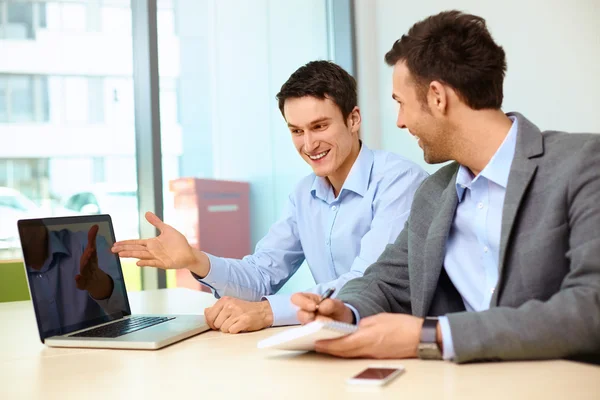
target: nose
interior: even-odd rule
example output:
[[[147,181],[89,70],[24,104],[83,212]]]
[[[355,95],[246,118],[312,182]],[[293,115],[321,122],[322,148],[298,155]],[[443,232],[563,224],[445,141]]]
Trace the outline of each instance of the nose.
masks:
[[[401,110],[399,110],[396,123],[398,128],[405,129],[406,127],[404,119]]]
[[[308,153],[309,153],[313,152],[317,147],[318,149],[319,142],[315,137],[315,136],[312,132],[308,131],[307,130],[304,134],[304,151]]]

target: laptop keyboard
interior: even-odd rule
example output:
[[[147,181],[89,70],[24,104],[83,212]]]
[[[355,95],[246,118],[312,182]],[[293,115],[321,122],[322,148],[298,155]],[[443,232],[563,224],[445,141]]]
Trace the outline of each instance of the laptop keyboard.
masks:
[[[72,335],[70,337],[88,337],[111,338],[115,338],[127,334],[174,319],[176,317],[156,317],[134,316],[127,319]]]

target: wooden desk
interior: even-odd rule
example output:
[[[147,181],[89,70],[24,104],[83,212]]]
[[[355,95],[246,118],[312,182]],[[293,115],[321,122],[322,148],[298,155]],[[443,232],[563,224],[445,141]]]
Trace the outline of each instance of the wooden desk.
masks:
[[[344,380],[375,361],[369,360],[346,360],[310,353],[299,353],[256,349],[256,342],[281,328],[246,334],[232,335],[210,331],[157,351],[131,350],[58,349],[45,347],[39,341],[30,302],[0,303],[0,399],[135,399],[154,398],[190,400],[198,398],[209,399],[346,399],[371,398],[374,394],[383,399],[486,399],[600,399],[600,367],[565,361],[475,364],[458,366],[449,362],[411,360],[374,362],[390,365],[401,363],[406,367],[406,373],[384,388],[369,388],[347,385]],[[216,300],[209,294],[182,288],[130,293],[131,309],[136,313],[200,313]]]

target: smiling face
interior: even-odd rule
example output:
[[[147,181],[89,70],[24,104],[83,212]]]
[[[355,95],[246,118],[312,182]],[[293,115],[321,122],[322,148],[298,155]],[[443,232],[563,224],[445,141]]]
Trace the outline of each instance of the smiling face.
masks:
[[[428,92],[426,98],[420,95],[417,84],[412,77],[409,70],[404,62],[399,62],[394,66],[393,75],[393,97],[399,106],[397,122],[397,126],[402,129],[406,128],[417,140],[424,153],[424,160],[430,164],[442,163],[452,159],[451,132],[447,119],[435,108],[435,94],[431,92],[432,88],[427,88]]]
[[[311,167],[316,175],[322,177],[327,177],[334,186],[342,185],[359,153],[360,147],[358,136],[360,125],[360,113],[357,106],[345,120],[340,109],[333,101],[327,98],[321,99],[310,96],[286,99],[284,106],[284,115],[291,133],[294,145],[301,156]]]

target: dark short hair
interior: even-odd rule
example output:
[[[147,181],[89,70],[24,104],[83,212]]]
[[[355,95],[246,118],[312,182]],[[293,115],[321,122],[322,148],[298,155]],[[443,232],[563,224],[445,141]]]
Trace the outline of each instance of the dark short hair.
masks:
[[[328,98],[336,104],[342,113],[345,121],[349,115],[357,104],[357,91],[356,80],[340,66],[332,62],[320,60],[310,62],[296,70],[283,85],[276,96],[281,113],[285,119],[284,110],[285,100],[289,98],[299,98],[307,96],[311,96],[320,99]]]
[[[438,13],[414,24],[407,33],[394,43],[393,47],[385,56],[385,62],[392,67],[399,61],[405,62],[418,88],[419,96],[422,102],[426,102],[426,96],[430,82],[436,80],[452,87],[466,104],[473,109],[500,109],[503,101],[503,82],[506,71],[506,61],[504,49],[495,43],[483,18],[454,10]]]

